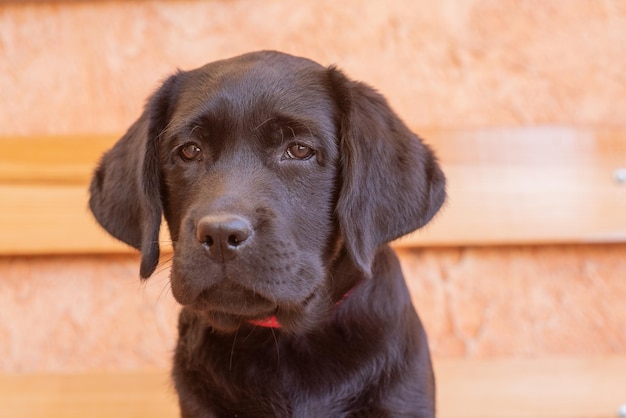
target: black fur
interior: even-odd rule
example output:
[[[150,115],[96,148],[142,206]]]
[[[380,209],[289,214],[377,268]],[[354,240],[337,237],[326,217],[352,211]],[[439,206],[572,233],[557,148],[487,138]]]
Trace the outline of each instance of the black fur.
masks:
[[[92,180],[90,206],[98,221],[114,236],[142,251],[141,277],[151,276],[159,258],[158,236],[161,218],[164,214],[175,246],[170,285],[174,296],[182,305],[173,374],[183,417],[434,417],[435,389],[426,336],[411,302],[398,262],[387,243],[428,223],[445,200],[445,179],[431,150],[395,115],[382,96],[367,85],[350,80],[334,67],[326,68],[303,58],[268,51],[248,54],[171,76],[149,101],[142,116],[103,158]],[[249,322],[274,315],[282,326],[272,330]]]

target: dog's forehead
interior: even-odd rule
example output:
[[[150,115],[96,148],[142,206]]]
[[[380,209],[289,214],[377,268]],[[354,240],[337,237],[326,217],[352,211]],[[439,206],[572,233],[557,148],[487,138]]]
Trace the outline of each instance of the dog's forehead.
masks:
[[[268,117],[275,113],[296,115],[303,118],[329,122],[335,105],[329,93],[326,68],[310,60],[279,53],[261,52],[237,57],[208,64],[195,70],[185,73],[175,113],[181,116],[177,124],[211,112],[242,120],[250,120],[250,116]]]
[[[308,59],[270,51],[261,52],[251,53],[228,59],[210,63],[191,72],[207,83],[207,87],[211,88],[220,87],[237,89],[243,87],[249,89],[251,93],[266,93],[290,87],[304,89],[315,88],[315,84],[319,85],[321,73],[325,72],[326,68]]]

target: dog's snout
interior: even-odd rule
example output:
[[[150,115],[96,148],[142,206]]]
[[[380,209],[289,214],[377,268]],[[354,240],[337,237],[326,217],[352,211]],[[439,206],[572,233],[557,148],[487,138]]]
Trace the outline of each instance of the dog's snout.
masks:
[[[215,261],[222,262],[229,260],[235,257],[239,249],[252,235],[252,228],[249,222],[245,218],[235,215],[212,215],[201,218],[197,225],[196,232],[196,238],[204,247],[209,257]]]

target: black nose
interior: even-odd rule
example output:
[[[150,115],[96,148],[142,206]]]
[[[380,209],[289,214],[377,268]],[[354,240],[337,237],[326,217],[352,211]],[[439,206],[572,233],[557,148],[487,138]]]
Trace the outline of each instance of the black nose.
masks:
[[[197,240],[204,245],[206,251],[209,257],[215,261],[219,262],[223,262],[234,258],[242,245],[251,237],[252,231],[251,225],[246,219],[239,216],[225,214],[206,216],[201,218],[197,225],[196,232]]]

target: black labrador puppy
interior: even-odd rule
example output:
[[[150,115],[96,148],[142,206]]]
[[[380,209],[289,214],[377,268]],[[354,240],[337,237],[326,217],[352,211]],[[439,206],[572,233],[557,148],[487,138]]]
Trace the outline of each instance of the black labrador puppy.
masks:
[[[104,155],[90,185],[90,207],[99,223],[112,235],[142,252],[140,276],[147,279],[154,271],[159,259],[159,230],[164,215],[174,246],[170,289],[182,307],[173,375],[183,417],[434,417],[435,386],[425,331],[414,309],[396,257],[387,243],[428,223],[445,200],[445,179],[432,151],[409,130],[378,93],[363,83],[352,81],[334,67],[327,68],[303,58],[267,51],[248,54],[171,75],[149,100],[142,115],[112,149]]]

